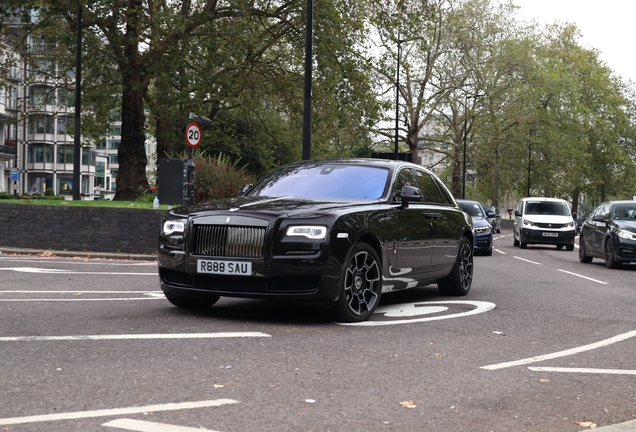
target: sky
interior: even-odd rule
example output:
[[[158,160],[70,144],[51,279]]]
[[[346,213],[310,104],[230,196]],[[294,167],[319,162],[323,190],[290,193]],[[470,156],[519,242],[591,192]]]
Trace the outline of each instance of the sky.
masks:
[[[624,81],[631,80],[636,82],[636,56],[634,45],[636,38],[636,0],[513,0],[514,4],[520,7],[517,12],[518,18],[524,20],[536,19],[540,23],[552,23],[556,21],[574,23],[580,29],[582,36],[579,43],[583,46],[594,48],[600,52],[599,57],[617,75],[622,77]]]

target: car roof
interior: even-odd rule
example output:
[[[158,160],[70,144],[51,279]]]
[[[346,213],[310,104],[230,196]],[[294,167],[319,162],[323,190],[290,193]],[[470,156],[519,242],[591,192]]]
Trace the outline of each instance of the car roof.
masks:
[[[527,197],[520,199],[523,201],[537,201],[556,202],[567,202],[566,200],[558,198],[546,197]]]
[[[459,203],[461,203],[478,204],[483,207],[483,206],[480,202],[473,200],[461,199],[457,199],[455,200]]]

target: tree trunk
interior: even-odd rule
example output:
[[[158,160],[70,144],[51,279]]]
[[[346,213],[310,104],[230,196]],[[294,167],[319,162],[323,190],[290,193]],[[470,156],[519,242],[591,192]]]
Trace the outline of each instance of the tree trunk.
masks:
[[[147,158],[145,148],[145,138],[144,129],[145,117],[143,99],[145,90],[142,73],[139,69],[133,69],[123,73],[122,112],[122,120],[121,143],[118,151],[119,169],[116,181],[116,189],[115,200],[135,200],[149,188],[146,172]]]

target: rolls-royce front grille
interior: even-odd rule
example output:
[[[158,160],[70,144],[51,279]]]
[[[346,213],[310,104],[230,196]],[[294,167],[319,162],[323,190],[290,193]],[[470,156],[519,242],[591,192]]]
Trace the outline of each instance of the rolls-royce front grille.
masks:
[[[193,240],[194,238],[193,253],[197,255],[221,257],[248,257],[257,258],[263,256],[263,248],[266,229],[259,227],[244,227],[221,225],[195,225]]]

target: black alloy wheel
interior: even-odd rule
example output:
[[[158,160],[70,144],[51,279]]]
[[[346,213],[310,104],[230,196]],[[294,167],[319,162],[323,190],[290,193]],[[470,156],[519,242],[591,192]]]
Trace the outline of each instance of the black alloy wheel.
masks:
[[[377,254],[371,246],[365,243],[358,243],[351,250],[342,274],[341,281],[342,288],[340,297],[336,302],[333,310],[336,320],[343,322],[363,322],[372,316],[380,300],[382,284],[381,279],[381,264]]]
[[[593,258],[592,257],[587,255],[585,248],[585,241],[583,236],[582,235],[579,239],[579,261],[582,263],[591,263]]]
[[[462,237],[459,243],[457,258],[452,270],[450,274],[438,281],[438,288],[440,292],[445,295],[462,296],[466,295],[470,290],[473,278],[473,247],[471,243],[466,237]]]

